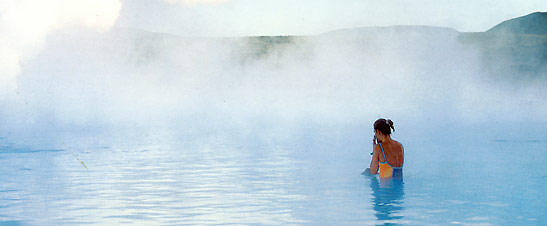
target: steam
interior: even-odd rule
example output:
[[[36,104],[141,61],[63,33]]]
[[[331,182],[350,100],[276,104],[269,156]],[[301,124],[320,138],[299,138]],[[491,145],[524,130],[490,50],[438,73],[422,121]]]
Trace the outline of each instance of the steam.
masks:
[[[21,64],[31,59],[39,53],[43,48],[48,34],[52,31],[69,26],[79,26],[81,25],[104,31],[111,27],[117,18],[121,5],[120,0],[53,0],[43,1],[21,0],[0,0],[0,88],[4,93],[0,93],[0,98],[8,90],[13,90],[16,86],[16,76],[22,72]]]
[[[547,114],[547,109],[542,101],[547,95],[542,88],[546,81],[523,82],[518,86],[486,73],[480,53],[459,41],[459,32],[448,29],[417,27],[411,27],[357,29],[304,37],[181,38],[176,36],[126,29],[115,29],[105,32],[88,29],[64,28],[49,36],[41,52],[25,64],[17,82],[17,94],[3,101],[3,130],[26,128],[62,129],[131,126],[148,127],[152,126],[175,127],[179,130],[207,131],[212,130],[262,131],[266,128],[293,127],[304,124],[335,125],[360,125],[367,128],[378,117],[393,118],[397,124],[412,122],[414,126],[424,124],[435,128],[453,124],[474,124],[519,121],[523,118],[534,118],[535,122],[541,122],[541,115]]]

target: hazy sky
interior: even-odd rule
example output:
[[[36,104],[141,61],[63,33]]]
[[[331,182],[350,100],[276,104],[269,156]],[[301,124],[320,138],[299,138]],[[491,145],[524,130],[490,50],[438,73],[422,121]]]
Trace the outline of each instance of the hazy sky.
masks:
[[[152,31],[164,32],[187,36],[230,36],[257,35],[316,34],[342,28],[347,28],[367,26],[408,25],[426,25],[448,27],[461,31],[484,31],[505,20],[538,11],[547,11],[547,0],[506,0],[502,1],[488,0],[389,0],[385,1],[373,0],[217,0],[124,0],[116,25],[120,26],[140,28]]]

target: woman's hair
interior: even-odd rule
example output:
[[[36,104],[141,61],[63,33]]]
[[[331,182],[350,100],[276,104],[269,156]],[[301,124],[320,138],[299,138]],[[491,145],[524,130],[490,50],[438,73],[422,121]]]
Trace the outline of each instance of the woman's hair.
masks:
[[[379,130],[382,134],[389,135],[391,134],[392,130],[395,131],[393,124],[393,121],[389,119],[385,119],[381,118],[377,120],[376,120],[374,124],[374,128],[375,130]]]

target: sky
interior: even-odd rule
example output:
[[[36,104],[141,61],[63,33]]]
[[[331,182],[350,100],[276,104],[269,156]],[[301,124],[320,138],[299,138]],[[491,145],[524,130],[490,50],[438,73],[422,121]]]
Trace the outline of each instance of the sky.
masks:
[[[541,0],[529,0],[525,1],[513,0],[498,1],[492,0],[447,0],[443,1],[431,0],[390,0],[386,1],[370,0],[260,0],[127,0],[122,2],[122,6],[119,17],[116,22],[116,26],[131,27],[152,31],[177,34],[183,36],[243,36],[266,35],[313,35],[338,29],[369,26],[412,25],[424,25],[448,27],[464,32],[484,31],[507,19],[523,16],[536,11],[547,11],[547,1]]]

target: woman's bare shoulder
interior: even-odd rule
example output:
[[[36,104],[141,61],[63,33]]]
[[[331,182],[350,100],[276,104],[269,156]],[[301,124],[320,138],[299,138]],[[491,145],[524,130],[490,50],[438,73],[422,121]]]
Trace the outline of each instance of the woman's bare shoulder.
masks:
[[[395,140],[393,140],[397,147],[401,149],[403,149],[403,145],[399,142]]]

